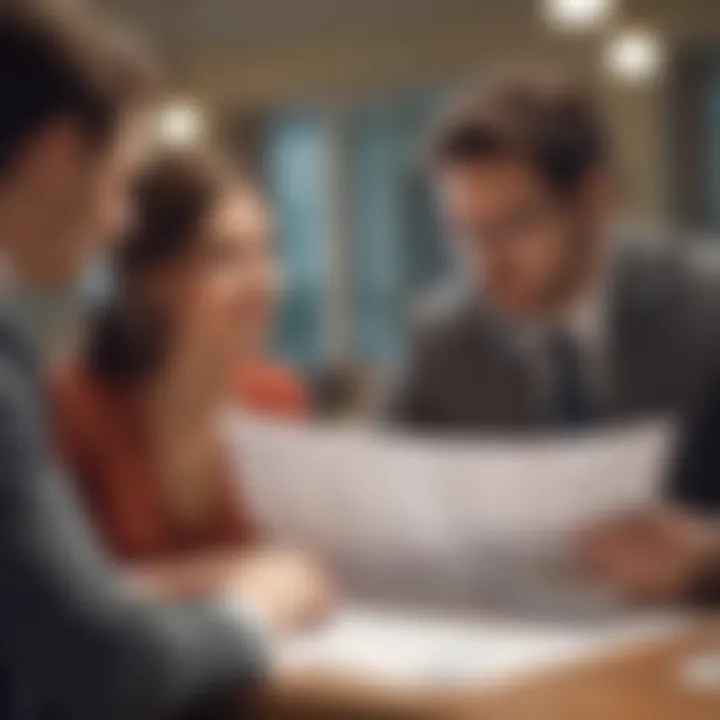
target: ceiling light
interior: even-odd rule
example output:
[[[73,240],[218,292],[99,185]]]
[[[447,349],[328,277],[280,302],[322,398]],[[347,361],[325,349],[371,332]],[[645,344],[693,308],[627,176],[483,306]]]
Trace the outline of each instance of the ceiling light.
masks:
[[[205,119],[202,112],[198,106],[189,102],[174,102],[161,109],[159,113],[157,134],[160,141],[165,144],[175,146],[182,146],[195,144],[202,138],[205,132]]]
[[[608,22],[616,9],[617,0],[543,0],[543,15],[547,23],[551,26],[561,30],[576,31],[586,31],[596,29]]]
[[[665,57],[665,49],[661,37],[656,33],[646,28],[631,28],[619,32],[610,42],[605,51],[604,58],[605,67],[612,77],[622,81],[631,82],[647,82],[652,80],[661,72]]]

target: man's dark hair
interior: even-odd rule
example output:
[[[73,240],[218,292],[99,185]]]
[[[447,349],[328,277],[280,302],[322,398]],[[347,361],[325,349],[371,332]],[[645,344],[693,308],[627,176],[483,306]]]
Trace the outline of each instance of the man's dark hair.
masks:
[[[528,161],[556,191],[564,193],[574,190],[589,171],[608,162],[609,150],[603,119],[590,94],[583,86],[556,72],[545,69],[541,71],[521,71],[501,76],[466,90],[438,121],[431,139],[431,164],[433,168],[450,168],[488,158],[515,157]]]
[[[146,57],[127,37],[100,19],[93,11],[70,0],[0,0],[0,177],[8,172],[23,149],[42,128],[54,120],[65,117],[76,121],[90,141],[101,143],[110,138],[126,106],[150,92],[152,71]]]

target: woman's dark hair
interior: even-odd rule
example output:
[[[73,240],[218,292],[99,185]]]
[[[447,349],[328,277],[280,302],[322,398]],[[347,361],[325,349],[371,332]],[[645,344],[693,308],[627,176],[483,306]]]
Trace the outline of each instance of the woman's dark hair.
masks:
[[[105,379],[118,383],[134,382],[151,376],[163,361],[172,329],[167,318],[159,317],[153,308],[146,307],[141,297],[133,291],[138,280],[148,273],[166,267],[188,255],[200,241],[203,223],[232,182],[232,175],[227,166],[214,155],[198,150],[167,153],[154,159],[139,176],[134,187],[133,198],[134,221],[129,232],[120,242],[114,258],[116,288],[112,299],[91,322],[86,347],[86,358],[92,370]]]

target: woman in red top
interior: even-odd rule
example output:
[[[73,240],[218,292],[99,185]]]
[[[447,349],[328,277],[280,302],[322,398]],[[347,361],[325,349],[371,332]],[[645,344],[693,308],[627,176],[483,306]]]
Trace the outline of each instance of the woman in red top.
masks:
[[[59,370],[53,380],[59,450],[110,550],[129,565],[152,591],[175,596],[203,592],[224,577],[243,552],[258,540],[253,520],[238,500],[237,484],[217,431],[219,418],[229,404],[290,417],[304,416],[308,406],[304,388],[291,373],[263,361],[279,290],[268,215],[259,194],[236,178],[221,162],[205,154],[177,154],[155,161],[137,183],[134,227],[116,253],[117,287],[115,299],[92,324],[79,362]]]

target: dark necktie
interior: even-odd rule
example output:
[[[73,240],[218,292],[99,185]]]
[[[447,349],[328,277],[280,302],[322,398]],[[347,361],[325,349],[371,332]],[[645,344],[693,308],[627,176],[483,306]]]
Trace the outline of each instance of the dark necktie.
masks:
[[[550,395],[552,406],[552,415],[555,422],[564,427],[581,427],[591,422],[594,416],[593,403],[588,385],[582,354],[577,340],[567,332],[553,332],[548,339],[548,354],[550,373]]]

